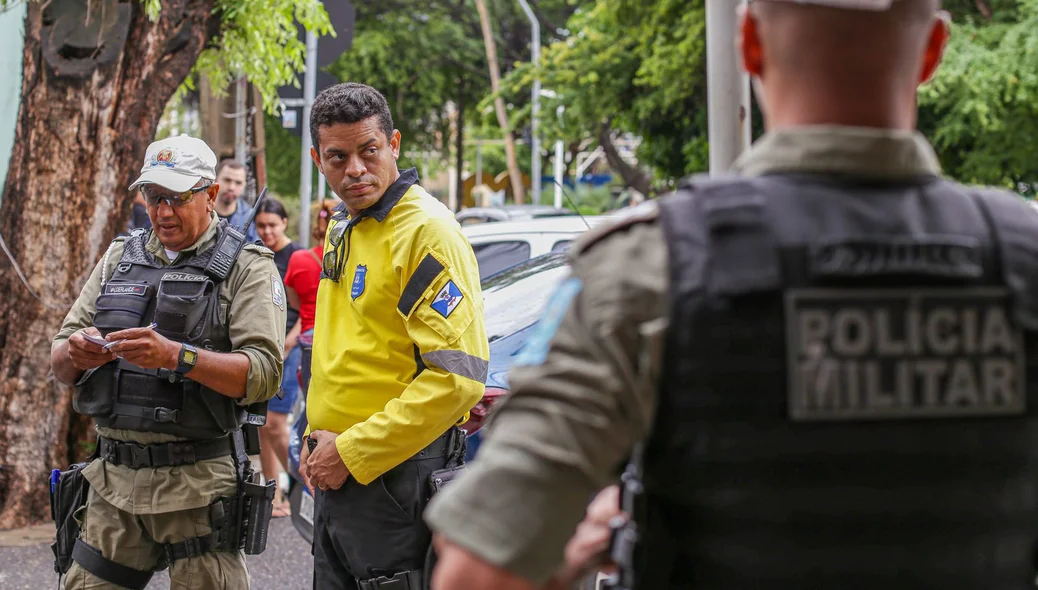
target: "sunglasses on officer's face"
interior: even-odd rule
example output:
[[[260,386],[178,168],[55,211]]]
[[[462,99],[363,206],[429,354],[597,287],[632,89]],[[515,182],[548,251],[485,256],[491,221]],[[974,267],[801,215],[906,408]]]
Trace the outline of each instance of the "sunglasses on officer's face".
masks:
[[[180,193],[173,193],[150,184],[144,185],[140,189],[147,205],[153,207],[164,201],[171,207],[178,207],[191,203],[196,193],[204,191],[210,187],[211,183],[198,187],[192,188]]]

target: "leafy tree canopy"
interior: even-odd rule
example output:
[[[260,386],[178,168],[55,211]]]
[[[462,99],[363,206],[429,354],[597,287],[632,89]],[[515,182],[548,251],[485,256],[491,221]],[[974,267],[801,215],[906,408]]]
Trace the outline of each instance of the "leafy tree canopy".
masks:
[[[920,128],[934,141],[946,173],[964,182],[1002,185],[1010,187],[1038,182],[1038,33],[1038,0],[1006,0],[986,3],[963,0],[945,3],[954,18],[953,33],[942,66],[934,80],[921,90]]]

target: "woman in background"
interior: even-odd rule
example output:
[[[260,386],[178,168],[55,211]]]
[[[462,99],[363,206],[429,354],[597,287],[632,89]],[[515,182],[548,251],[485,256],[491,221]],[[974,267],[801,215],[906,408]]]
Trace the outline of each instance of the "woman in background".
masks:
[[[292,254],[284,281],[290,304],[299,308],[301,336],[299,340],[302,351],[300,370],[300,384],[305,400],[310,374],[310,349],[315,321],[316,301],[322,266],[323,249],[328,223],[335,207],[340,203],[336,200],[328,199],[314,206],[312,231],[311,236],[314,247],[308,250],[301,249]]]
[[[288,469],[288,433],[287,416],[291,411],[299,391],[297,372],[300,361],[300,352],[296,344],[300,332],[299,311],[288,302],[282,386],[279,394],[268,402],[266,423],[260,430],[261,451],[260,456],[262,469],[265,478],[278,480],[282,467]],[[265,246],[274,252],[274,262],[284,282],[292,254],[302,248],[285,234],[288,222],[288,216],[284,205],[274,198],[268,197],[260,203],[255,220],[255,230]],[[280,498],[274,502],[273,517],[289,516],[290,512],[288,502]]]

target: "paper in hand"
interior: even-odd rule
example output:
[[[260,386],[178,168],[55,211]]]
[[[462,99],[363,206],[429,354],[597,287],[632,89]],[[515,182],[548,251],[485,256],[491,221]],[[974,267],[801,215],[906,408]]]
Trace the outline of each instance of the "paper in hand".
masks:
[[[103,338],[86,334],[84,334],[84,338],[93,343],[98,345],[107,350],[122,341],[121,340],[110,342],[107,341]]]

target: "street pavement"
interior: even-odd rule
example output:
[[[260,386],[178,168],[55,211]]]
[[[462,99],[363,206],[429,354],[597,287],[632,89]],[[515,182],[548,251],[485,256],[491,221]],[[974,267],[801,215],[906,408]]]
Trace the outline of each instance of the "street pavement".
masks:
[[[256,556],[247,556],[248,567],[252,580],[252,588],[256,590],[309,590],[312,585],[312,574],[313,562],[309,546],[293,527],[289,517],[273,519],[269,528],[267,547],[263,554]],[[53,571],[53,556],[50,547],[53,537],[53,524],[14,531],[0,531],[0,590],[33,590],[58,587],[57,575]],[[166,590],[170,588],[167,570],[155,574],[146,590]]]

